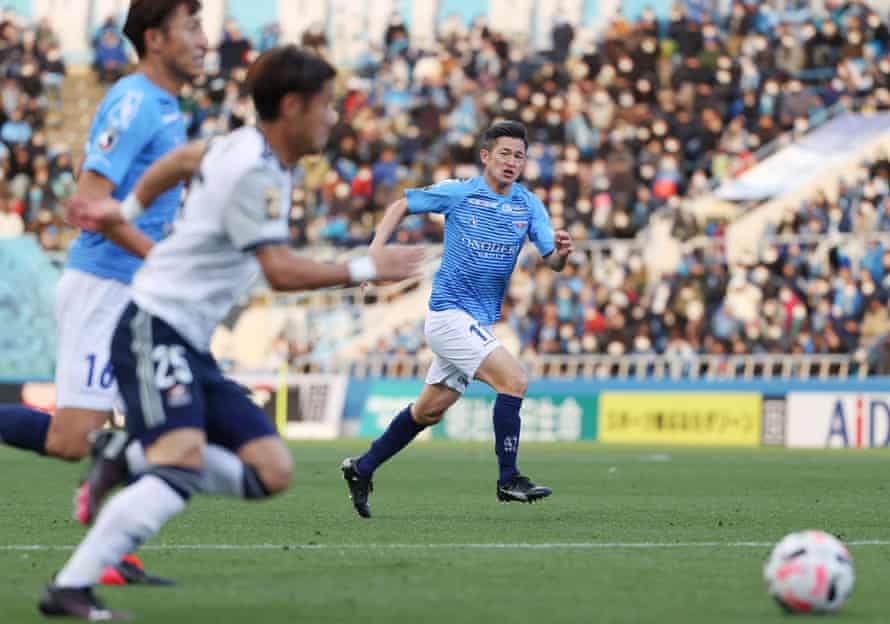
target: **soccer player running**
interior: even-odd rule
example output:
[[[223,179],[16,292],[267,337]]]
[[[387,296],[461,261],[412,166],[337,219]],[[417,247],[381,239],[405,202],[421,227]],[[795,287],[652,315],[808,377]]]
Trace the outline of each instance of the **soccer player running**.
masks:
[[[410,443],[422,430],[439,422],[475,377],[497,391],[493,419],[499,473],[496,492],[498,500],[530,503],[550,495],[552,489],[534,484],[516,468],[520,433],[520,407],[529,382],[520,362],[500,344],[490,328],[500,317],[501,303],[525,238],[529,237],[554,271],[561,271],[574,247],[567,231],[553,231],[546,209],[537,197],[518,182],[526,161],[528,143],[525,126],[517,122],[505,121],[493,124],[484,135],[480,156],[484,166],[483,175],[466,181],[448,180],[427,188],[408,190],[405,198],[390,205],[376,231],[370,249],[378,249],[387,242],[404,214],[433,212],[445,215],[444,258],[434,280],[425,327],[426,340],[435,355],[419,398],[401,411],[362,457],[345,459],[341,466],[355,510],[364,519],[372,516],[367,497],[372,490],[372,476],[378,467]]]
[[[274,48],[260,56],[248,72],[248,83],[260,121],[259,127],[245,127],[211,142],[192,179],[189,192],[171,235],[152,250],[130,287],[131,299],[118,323],[110,346],[113,369],[127,409],[127,431],[144,444],[150,468],[109,500],[91,530],[39,601],[42,613],[90,619],[124,619],[126,615],[106,610],[92,592],[103,567],[154,535],[169,519],[184,510],[191,494],[201,490],[209,475],[234,496],[257,500],[288,489],[293,458],[265,414],[234,381],[224,377],[209,350],[212,333],[260,271],[275,290],[293,290],[406,278],[418,274],[423,251],[416,247],[377,247],[347,264],[327,264],[295,256],[287,242],[294,167],[300,157],[323,149],[336,118],[333,103],[335,69],[324,60],[294,46]],[[70,216],[77,224],[105,230],[124,218],[132,219],[159,189],[174,185],[183,175],[178,160],[185,147],[154,164],[133,194],[122,202],[75,202]],[[207,443],[215,443],[230,450],[230,463],[206,462]]]
[[[89,434],[102,428],[110,416],[117,391],[108,352],[116,322],[128,300],[128,286],[148,249],[164,235],[177,210],[181,189],[177,187],[158,197],[139,220],[110,230],[106,236],[84,231],[72,245],[56,294],[55,308],[57,355],[55,378],[56,412],[51,414],[17,405],[0,405],[0,442],[47,456],[77,461],[90,451]],[[155,161],[186,141],[186,126],[177,101],[181,86],[201,73],[208,44],[201,25],[199,0],[135,0],[131,4],[123,30],[140,57],[138,71],[112,85],[98,108],[90,130],[85,157],[74,196],[86,198],[125,198],[145,170]],[[133,556],[108,569],[102,579],[111,585],[138,582],[161,583],[165,580],[147,575]],[[87,481],[76,516],[84,524],[93,518]]]

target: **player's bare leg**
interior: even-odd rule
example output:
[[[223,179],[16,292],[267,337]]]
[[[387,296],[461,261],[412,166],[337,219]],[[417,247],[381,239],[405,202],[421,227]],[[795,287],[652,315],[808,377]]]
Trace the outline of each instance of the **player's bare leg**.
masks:
[[[411,415],[415,422],[427,426],[433,426],[442,420],[446,411],[459,400],[461,394],[447,385],[441,384],[426,384],[417,400],[411,407]]]
[[[368,502],[368,497],[373,488],[372,476],[376,468],[406,446],[426,427],[435,425],[443,418],[445,413],[461,396],[459,392],[443,384],[426,384],[416,402],[404,409],[391,423],[386,432],[376,440],[365,454],[358,458],[347,458],[342,462],[341,467],[355,511],[363,518],[371,518],[371,512]]]
[[[90,450],[90,444],[89,437],[91,433],[102,428],[111,416],[111,412],[71,407],[64,407],[58,409],[51,419],[47,434],[46,449],[47,455],[70,461],[78,461],[86,457]]]
[[[505,502],[517,502],[530,503],[548,496],[553,493],[549,487],[535,485],[530,479],[519,472],[517,462],[521,422],[519,414],[522,402],[528,386],[528,377],[520,361],[503,347],[499,347],[487,356],[477,371],[475,377],[491,386],[498,394],[494,408],[495,449],[498,459],[500,472],[496,490],[498,500]]]
[[[266,436],[247,443],[238,450],[238,457],[248,466],[252,468],[252,474],[248,474],[248,478],[255,478],[257,486],[263,489],[266,496],[284,492],[289,487],[293,472],[293,458],[283,440],[276,436]],[[261,498],[249,496],[245,486],[245,498]]]

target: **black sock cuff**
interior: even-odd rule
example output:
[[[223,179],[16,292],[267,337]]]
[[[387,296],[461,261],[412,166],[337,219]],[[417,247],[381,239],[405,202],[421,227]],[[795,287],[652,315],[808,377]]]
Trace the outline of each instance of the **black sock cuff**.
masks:
[[[427,428],[427,425],[419,423],[415,420],[412,414],[412,408],[415,403],[411,403],[405,408],[400,412],[399,416],[404,415],[408,421],[412,424],[414,428],[417,433]]]
[[[269,492],[258,473],[251,465],[244,464],[243,487],[244,497],[247,499],[261,499],[270,496]]]
[[[523,397],[518,397],[513,395],[505,394],[498,394],[496,398],[496,404],[500,404],[509,407],[514,407],[518,410],[521,406],[523,401]]]
[[[143,474],[155,476],[163,481],[187,502],[193,494],[199,490],[202,479],[201,471],[175,466],[152,466]]]

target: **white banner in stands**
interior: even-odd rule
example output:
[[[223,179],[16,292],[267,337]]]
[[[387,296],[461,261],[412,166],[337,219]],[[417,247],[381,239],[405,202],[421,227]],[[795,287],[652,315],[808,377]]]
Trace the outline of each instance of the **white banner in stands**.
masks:
[[[871,448],[890,447],[890,394],[824,393],[790,393],[787,398],[786,446],[791,447],[818,448]]]
[[[718,198],[730,201],[764,200],[780,195],[803,189],[806,185],[811,184],[833,168],[851,159],[861,150],[890,128],[890,114],[885,113],[865,114],[848,113],[839,117],[812,132],[800,141],[779,151],[736,178],[721,185],[715,193]]]
[[[280,376],[274,373],[234,373],[231,378],[248,388],[254,401],[261,406],[286,439],[336,439],[339,435],[348,380],[346,375],[314,374],[288,374]]]

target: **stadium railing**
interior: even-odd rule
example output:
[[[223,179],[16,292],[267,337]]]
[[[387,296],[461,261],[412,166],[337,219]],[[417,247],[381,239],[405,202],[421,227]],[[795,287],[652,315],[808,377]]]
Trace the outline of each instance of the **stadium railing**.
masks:
[[[751,355],[707,356],[638,355],[629,356],[584,355],[549,355],[523,359],[531,378],[617,380],[739,380],[768,379],[789,380],[865,379],[870,373],[869,361],[850,355]],[[302,372],[319,372],[349,374],[356,378],[380,377],[403,378],[423,378],[431,360],[431,354],[414,356],[375,355],[349,361],[335,360],[322,361],[305,358],[294,362],[292,369]]]

